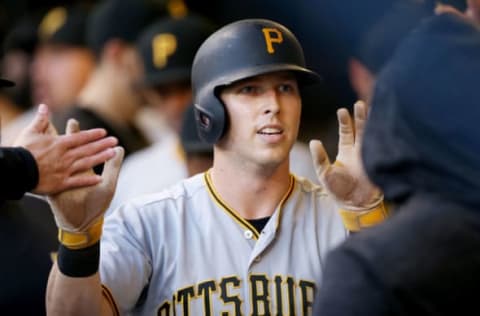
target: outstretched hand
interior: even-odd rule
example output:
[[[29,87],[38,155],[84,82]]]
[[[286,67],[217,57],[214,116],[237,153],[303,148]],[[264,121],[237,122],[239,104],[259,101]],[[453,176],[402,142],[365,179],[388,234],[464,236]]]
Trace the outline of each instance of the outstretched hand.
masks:
[[[361,159],[361,146],[363,138],[364,129],[368,111],[367,106],[363,101],[357,101],[354,106],[354,123],[347,109],[342,108],[337,111],[337,115],[339,126],[339,136],[338,153],[335,163],[331,164],[322,143],[317,140],[310,141],[310,149],[314,163],[315,169],[320,182],[331,195],[345,208],[354,210],[372,208],[382,201],[383,197],[379,189],[371,183],[365,173]]]
[[[24,147],[32,154],[35,159],[39,173],[39,181],[33,192],[40,194],[54,194],[72,188],[94,185],[101,181],[101,177],[94,174],[86,174],[82,172],[106,161],[114,156],[115,152],[112,147],[116,145],[118,141],[113,137],[106,137],[106,131],[100,128],[83,131],[68,135],[59,135],[49,120],[49,111],[47,106],[42,104],[39,107],[35,117],[28,127],[23,130],[15,141],[14,146]]]
[[[72,232],[83,231],[93,224],[96,220],[102,216],[107,209],[113,197],[115,191],[117,180],[124,154],[123,147],[114,147],[115,156],[105,163],[101,178],[101,182],[96,185],[68,190],[57,194],[49,195],[48,200],[54,213],[56,222],[58,227],[64,230]],[[79,132],[79,125],[77,121],[71,119],[67,123],[66,134],[71,135]],[[91,176],[95,174],[91,169],[86,171],[82,172],[82,176]]]

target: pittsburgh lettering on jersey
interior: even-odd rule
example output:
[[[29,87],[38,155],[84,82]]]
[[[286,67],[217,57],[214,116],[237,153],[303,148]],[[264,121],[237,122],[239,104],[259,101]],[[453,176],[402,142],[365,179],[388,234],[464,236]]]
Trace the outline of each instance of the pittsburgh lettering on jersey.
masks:
[[[191,306],[193,302],[200,302],[205,316],[214,316],[214,311],[220,311],[219,315],[224,316],[256,316],[267,315],[278,316],[297,315],[296,311],[300,310],[302,315],[312,315],[316,287],[314,282],[303,280],[296,281],[293,277],[278,275],[271,278],[264,274],[250,274],[247,280],[243,280],[236,276],[229,276],[216,280],[206,280],[199,283],[181,288],[174,293],[171,300],[164,301],[157,310],[157,315],[164,316],[182,315],[187,316],[198,315],[198,311],[192,312]],[[244,297],[244,287],[248,287],[248,297]],[[248,313],[244,312],[248,308]]]

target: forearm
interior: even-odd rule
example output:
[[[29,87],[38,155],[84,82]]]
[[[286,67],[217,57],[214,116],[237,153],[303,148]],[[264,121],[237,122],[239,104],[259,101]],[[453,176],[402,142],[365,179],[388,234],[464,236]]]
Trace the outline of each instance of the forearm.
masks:
[[[50,315],[117,315],[118,313],[110,295],[105,295],[104,290],[101,284],[99,275],[100,253],[100,237],[102,229],[103,220],[100,220],[83,232],[75,232],[75,233],[59,230],[59,238],[60,244],[55,262],[49,278],[47,290],[47,310]]]
[[[48,282],[46,301],[47,315],[115,315],[108,301],[102,294],[102,288],[98,271],[93,275],[86,277],[70,277],[59,271],[57,263],[52,266]]]

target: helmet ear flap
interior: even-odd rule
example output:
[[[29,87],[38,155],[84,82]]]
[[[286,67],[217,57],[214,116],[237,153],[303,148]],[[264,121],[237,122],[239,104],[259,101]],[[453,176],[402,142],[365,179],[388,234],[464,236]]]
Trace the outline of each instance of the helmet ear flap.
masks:
[[[195,119],[198,133],[201,139],[210,144],[216,143],[223,135],[226,128],[227,123],[225,110],[223,105],[220,101],[215,99],[208,102],[206,107],[199,104],[194,103]]]

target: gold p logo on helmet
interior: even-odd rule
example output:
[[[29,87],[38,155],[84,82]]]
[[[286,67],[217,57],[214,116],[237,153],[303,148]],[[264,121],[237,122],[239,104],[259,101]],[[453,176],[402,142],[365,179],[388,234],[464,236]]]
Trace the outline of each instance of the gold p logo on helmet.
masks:
[[[172,55],[176,51],[177,47],[177,40],[175,35],[168,33],[164,33],[158,35],[154,37],[152,41],[153,57],[153,62],[156,67],[161,68],[165,67],[168,61],[168,57]]]
[[[278,29],[274,28],[263,28],[262,30],[264,35],[266,44],[267,50],[269,54],[273,54],[275,51],[274,46],[273,48],[273,43],[275,43],[279,44],[283,42],[283,36],[281,32]]]

